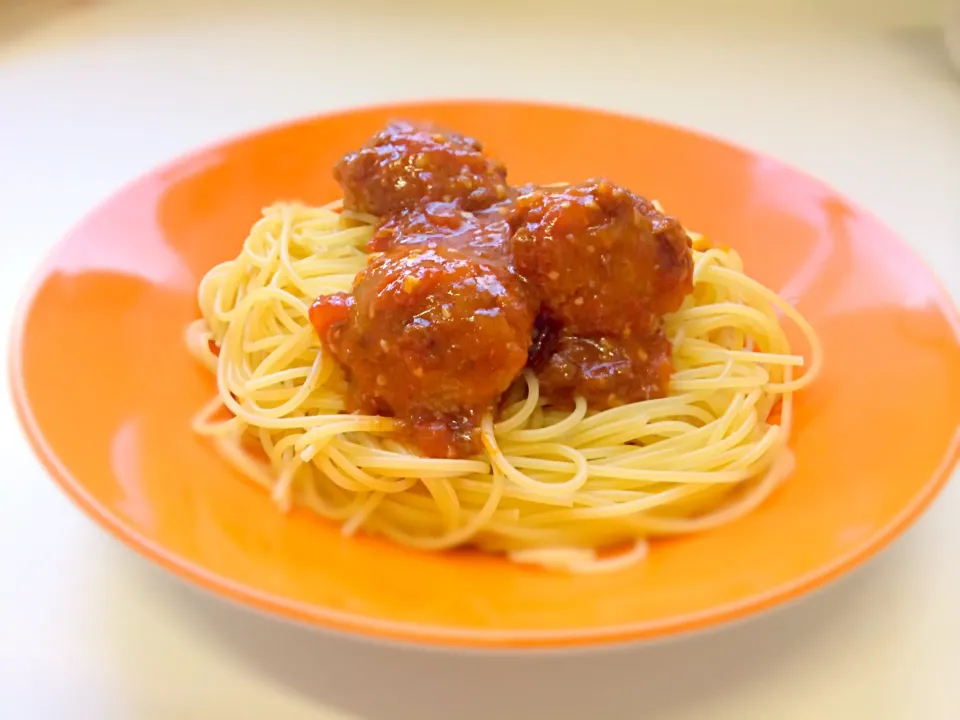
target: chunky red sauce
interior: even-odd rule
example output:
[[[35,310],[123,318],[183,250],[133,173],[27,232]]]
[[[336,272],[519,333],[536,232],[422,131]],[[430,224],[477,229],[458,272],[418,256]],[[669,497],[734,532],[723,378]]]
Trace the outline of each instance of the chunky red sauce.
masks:
[[[480,449],[477,427],[484,414],[494,411],[501,397],[526,366],[538,374],[543,398],[552,405],[569,406],[578,394],[595,410],[666,395],[672,370],[670,345],[661,328],[663,314],[676,311],[693,286],[690,240],[677,221],[658,212],[651,203],[603,179],[561,187],[508,188],[504,164],[487,156],[479,142],[461,136],[405,123],[393,123],[336,166],[334,175],[344,190],[344,207],[377,215],[382,221],[370,243],[371,261],[355,280],[352,292],[318,297],[310,310],[311,323],[348,374],[350,410],[396,417],[402,424],[405,439],[428,457],[465,457]]]
[[[645,335],[633,335],[627,338],[612,336],[587,337],[563,334],[558,337],[551,352],[537,369],[542,394],[562,406],[571,406],[576,395],[581,395],[586,399],[590,408],[607,408],[664,396],[672,370],[670,344],[661,331],[657,330]]]
[[[464,210],[459,202],[426,202],[418,206],[387,218],[374,234],[368,249],[377,252],[400,249],[449,247],[462,251],[479,259],[512,264],[509,245],[512,229],[508,217],[513,209],[506,203],[483,210],[471,211]]]

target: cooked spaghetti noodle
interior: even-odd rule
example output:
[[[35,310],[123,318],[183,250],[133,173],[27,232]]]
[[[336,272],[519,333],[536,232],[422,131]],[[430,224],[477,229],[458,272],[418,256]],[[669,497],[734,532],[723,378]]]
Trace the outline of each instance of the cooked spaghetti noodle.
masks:
[[[745,274],[738,254],[693,234],[694,288],[678,311],[665,317],[664,329],[674,349],[670,395],[592,413],[581,397],[571,411],[554,409],[541,400],[537,377],[527,369],[504,397],[499,414],[482,419],[483,452],[465,459],[422,458],[396,439],[397,421],[387,417],[345,413],[345,375],[312,328],[307,311],[316,296],[350,289],[355,275],[365,267],[376,218],[340,212],[339,202],[324,208],[282,203],[266,209],[249,234],[238,257],[211,269],[198,289],[202,318],[188,327],[188,348],[216,376],[217,394],[194,420],[195,431],[212,439],[219,452],[242,473],[267,488],[283,510],[296,503],[338,523],[346,535],[363,530],[418,549],[440,549],[463,545],[505,553],[514,560],[580,572],[618,569],[644,557],[647,537],[705,530],[735,519],[761,503],[792,470],[792,457],[788,447],[794,393],[812,381],[820,365],[820,349],[814,331],[793,306]],[[780,319],[787,318],[802,332],[810,351],[809,364],[791,349]],[[608,555],[604,549],[627,547],[625,552]]]

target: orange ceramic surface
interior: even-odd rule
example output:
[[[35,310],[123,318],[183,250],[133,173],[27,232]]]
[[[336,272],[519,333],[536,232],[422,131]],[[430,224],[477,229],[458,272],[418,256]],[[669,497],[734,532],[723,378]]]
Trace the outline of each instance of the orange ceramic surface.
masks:
[[[929,270],[881,224],[815,180],[762,156],[674,127],[584,109],[502,102],[440,102],[365,109],[297,122],[185,156],[129,185],[83,220],[47,261],[23,310],[13,343],[12,380],[19,412],[35,448],[58,483],[90,517],[153,561],[222,596],[328,628],[427,643],[475,646],[568,646],[667,635],[742,617],[795,597],[847,571],[900,534],[934,497],[956,461],[960,418],[960,350],[957,313]],[[234,474],[189,426],[190,418],[214,392],[214,381],[184,350],[183,328],[199,314],[194,297],[199,279],[214,264],[234,256],[262,206],[284,198],[322,204],[339,196],[330,169],[339,157],[392,117],[432,120],[481,138],[507,165],[513,182],[576,179],[602,175],[660,201],[687,225],[739,250],[750,273],[798,304],[822,339],[826,361],[821,379],[797,399],[795,433],[796,473],[768,502],[744,519],[713,532],[656,543],[647,562],[615,574],[572,577],[520,566],[473,552],[420,553],[371,537],[343,538],[335,526],[301,511],[280,515],[265,492]]]

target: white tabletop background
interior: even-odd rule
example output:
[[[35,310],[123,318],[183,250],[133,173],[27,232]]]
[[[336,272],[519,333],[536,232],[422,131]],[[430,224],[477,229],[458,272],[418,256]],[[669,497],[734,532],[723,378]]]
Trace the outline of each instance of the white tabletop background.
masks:
[[[887,221],[936,269],[955,299],[960,297],[960,77],[952,72],[941,37],[942,4],[923,0],[323,0],[312,2],[212,0],[0,0],[0,320],[4,344],[17,297],[34,265],[80,215],[124,182],[173,155],[228,135],[291,117],[362,103],[429,96],[495,96],[566,101],[636,112],[697,128],[758,148],[819,176]],[[889,550],[850,577],[791,607],[732,628],[669,643],[574,656],[511,657],[452,656],[333,638],[222,603],[167,576],[114,541],[83,517],[53,485],[28,448],[11,410],[4,368],[0,411],[0,718],[14,720],[75,719],[442,718],[625,718],[735,720],[954,720],[960,717],[960,485],[953,481],[926,516]]]

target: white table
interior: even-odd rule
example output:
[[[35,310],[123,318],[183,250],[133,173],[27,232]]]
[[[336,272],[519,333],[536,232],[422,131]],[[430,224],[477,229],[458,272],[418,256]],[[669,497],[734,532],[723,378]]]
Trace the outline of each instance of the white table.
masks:
[[[239,131],[295,116],[359,103],[423,96],[499,96],[570,101],[643,113],[697,128],[758,148],[819,176],[876,213],[910,242],[960,298],[960,81],[949,69],[938,26],[939,2],[880,0],[657,0],[370,0],[244,3],[237,0],[128,0],[63,10],[63,0],[0,0],[0,302],[4,343],[14,303],[32,267],[78,216],[126,180],[177,153]],[[797,605],[743,625],[677,642],[574,657],[451,657],[336,639],[253,614],[182,586],[107,537],[70,505],[33,458],[11,413],[4,381],[0,405],[1,493],[0,504],[0,716],[12,720],[142,718],[625,718],[951,720],[960,715],[960,484],[953,482],[928,514],[891,549],[851,577]],[[461,64],[444,59],[459,48]]]

